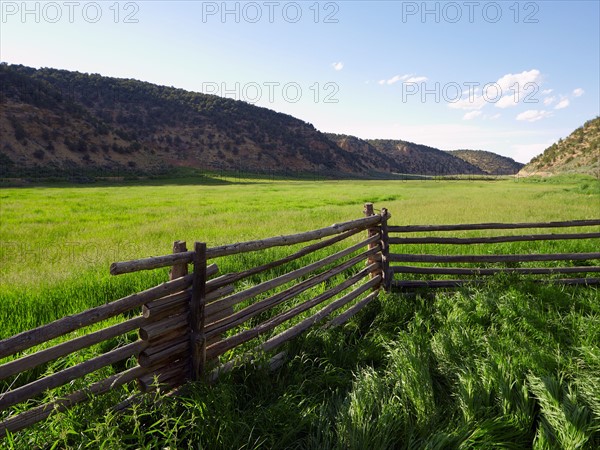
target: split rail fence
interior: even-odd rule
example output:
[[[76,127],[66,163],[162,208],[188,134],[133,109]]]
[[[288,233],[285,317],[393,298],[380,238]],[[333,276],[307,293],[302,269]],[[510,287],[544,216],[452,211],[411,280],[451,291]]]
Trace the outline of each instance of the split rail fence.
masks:
[[[171,267],[169,281],[148,289],[0,341],[0,437],[37,423],[56,411],[63,411],[90,398],[135,382],[141,391],[176,388],[188,380],[213,380],[238,364],[256,359],[264,360],[274,350],[327,318],[327,327],[342,324],[377,297],[380,288],[402,290],[426,287],[454,287],[502,272],[530,274],[584,274],[600,272],[600,266],[591,264],[565,267],[505,267],[533,261],[579,261],[600,260],[600,253],[526,254],[418,254],[414,245],[478,245],[532,241],[600,239],[600,232],[470,237],[430,236],[431,232],[600,226],[600,220],[517,224],[491,224],[388,226],[390,216],[385,208],[375,215],[372,203],[366,203],[363,218],[303,233],[209,248],[198,241],[190,251],[182,241],[174,242],[172,254],[111,264],[110,272],[114,275]],[[600,278],[584,277],[551,280],[573,284],[599,284]],[[274,247],[290,247],[292,253],[271,261],[268,250]],[[457,276],[461,279],[410,280],[405,278],[419,276]],[[285,355],[281,352],[267,361],[271,367],[279,365]],[[270,262],[239,270],[244,260]],[[497,265],[493,267],[454,267],[460,263]],[[236,269],[219,276],[219,267]],[[244,254],[255,252],[259,254],[245,259]],[[413,251],[392,253],[389,249]],[[304,247],[291,247],[315,241]]]
[[[168,390],[180,386],[187,380],[213,380],[236,365],[272,351],[328,317],[328,326],[336,326],[346,321],[376,297],[383,279],[382,262],[382,226],[389,216],[373,213],[372,205],[368,204],[363,218],[308,232],[209,248],[203,243],[195,242],[193,250],[187,250],[185,242],[175,241],[172,254],[112,264],[109,272],[116,275],[171,266],[170,280],[160,285],[0,341],[0,376],[0,437],[27,427],[45,419],[55,411],[63,411],[79,403],[135,381],[142,392],[159,387]],[[268,261],[267,249],[310,242],[317,241],[286,256],[257,266],[218,276],[219,268],[212,260],[218,259],[223,265],[250,252],[264,252],[249,260]],[[61,359],[73,354],[84,361],[43,376],[50,363],[60,367]],[[85,350],[92,346],[110,349],[99,355],[97,351],[86,359]],[[269,361],[272,367],[283,360],[281,352]],[[99,329],[108,318],[114,322],[120,318],[126,319]],[[50,390],[57,390],[53,400],[48,400]],[[79,388],[67,391],[72,383]],[[92,331],[84,329],[95,325]]]
[[[483,277],[504,273],[535,275],[579,274],[579,277],[557,278],[538,278],[537,281],[567,284],[583,284],[587,285],[600,284],[600,278],[587,275],[600,272],[600,266],[587,263],[600,258],[600,252],[547,253],[543,254],[532,251],[528,253],[516,254],[510,251],[506,253],[498,253],[499,244],[550,241],[587,240],[599,241],[595,248],[600,248],[600,231],[589,232],[573,231],[566,233],[530,232],[534,230],[553,228],[574,228],[587,229],[600,226],[600,220],[575,220],[571,221],[536,223],[494,223],[437,225],[390,226],[386,228],[390,236],[386,239],[397,253],[390,253],[388,264],[392,288],[403,290],[419,288],[453,288],[468,283],[478,283],[483,281]],[[496,234],[492,236],[463,237],[443,236],[445,232],[466,232],[471,233],[475,231]],[[440,250],[449,249],[445,246],[470,248],[479,247],[484,249],[468,254],[453,250],[440,255]],[[425,254],[414,251],[414,246],[430,246],[437,250],[437,254]],[[562,262],[563,266],[547,267],[530,267],[531,262]],[[498,230],[514,230],[529,229],[529,234],[507,234],[497,235]],[[438,277],[437,279],[406,279],[415,275]],[[454,280],[440,277],[454,276]],[[466,264],[470,267],[461,266]]]

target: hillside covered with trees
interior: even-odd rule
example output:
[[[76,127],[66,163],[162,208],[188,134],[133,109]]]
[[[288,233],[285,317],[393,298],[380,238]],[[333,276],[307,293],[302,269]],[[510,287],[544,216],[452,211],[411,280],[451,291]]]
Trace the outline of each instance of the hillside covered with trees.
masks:
[[[485,173],[482,169],[470,163],[436,148],[400,140],[376,139],[366,141],[380,151],[392,156],[401,165],[403,173],[421,173],[429,175],[475,174],[481,175]]]
[[[455,150],[447,152],[454,156],[455,156],[471,164],[478,167],[486,173],[492,175],[515,175],[524,165],[524,164],[517,162],[511,158],[505,157],[492,152],[481,150]]]
[[[311,125],[293,117],[240,101],[132,80],[113,78],[54,69],[36,69],[2,64],[0,68],[0,82],[2,87],[0,128],[3,135],[0,157],[5,174],[28,168],[48,172],[81,168],[93,168],[107,172],[126,169],[150,172],[180,166],[219,169],[243,169],[248,170],[289,168],[299,171],[330,171],[334,173],[362,174],[375,169],[360,158],[343,151]]]
[[[2,135],[0,150],[0,177],[72,175],[110,176],[129,173],[144,174],[167,173],[178,166],[213,170],[238,170],[252,172],[272,172],[321,173],[331,176],[379,177],[397,173],[429,175],[483,174],[490,173],[468,161],[441,150],[400,140],[364,140],[351,136],[322,133],[311,124],[290,116],[241,101],[133,80],[47,68],[38,69],[2,63],[0,67],[0,131]]]
[[[378,166],[387,168],[390,172],[405,174],[418,174],[434,176],[441,175],[470,174],[482,175],[486,173],[475,165],[453,155],[435,148],[400,140],[375,139],[365,140],[353,136],[330,134],[326,134],[330,139],[343,149],[355,154],[368,158],[369,162]]]
[[[561,139],[549,147],[541,154],[534,158],[520,171],[519,175],[575,173],[585,173],[600,176],[600,116],[586,122],[583,126],[576,129],[566,139]]]

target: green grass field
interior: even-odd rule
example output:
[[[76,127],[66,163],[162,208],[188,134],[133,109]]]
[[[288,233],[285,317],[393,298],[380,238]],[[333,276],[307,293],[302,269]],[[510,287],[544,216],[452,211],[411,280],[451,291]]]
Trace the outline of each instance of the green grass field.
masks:
[[[533,284],[525,278],[498,276],[487,285],[448,293],[384,296],[342,328],[328,331],[315,329],[288,346],[289,363],[273,374],[259,369],[239,369],[214,386],[188,386],[182,398],[154,398],[124,415],[104,412],[123,398],[112,394],[53,418],[31,429],[5,439],[9,447],[104,448],[560,448],[597,448],[600,444],[600,310],[598,290]],[[364,201],[389,209],[393,225],[442,223],[541,221],[600,218],[600,183],[590,177],[527,180],[467,181],[257,181],[203,184],[191,183],[97,186],[53,186],[0,190],[0,339],[165,281],[166,269],[111,278],[107,271],[111,262],[170,253],[173,240],[206,241],[209,246],[308,230],[360,217]],[[499,247],[493,251],[526,252],[597,251],[592,241],[538,243]],[[451,252],[452,248],[414,247],[417,252]],[[222,273],[236,269],[238,262],[222,262]],[[284,256],[286,249],[275,249],[271,256]]]

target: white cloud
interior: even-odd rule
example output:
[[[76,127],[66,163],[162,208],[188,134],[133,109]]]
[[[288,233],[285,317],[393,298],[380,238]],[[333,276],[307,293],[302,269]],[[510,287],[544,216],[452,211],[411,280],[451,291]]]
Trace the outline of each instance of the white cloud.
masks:
[[[490,120],[495,120],[501,117],[501,114],[499,113],[496,114],[489,117]]]
[[[412,74],[406,74],[402,75],[396,75],[389,79],[385,80],[380,80],[379,83],[381,85],[386,84],[390,85],[394,84],[398,82],[409,83],[417,83],[427,81],[428,78],[423,76],[415,76]]]
[[[385,82],[389,85],[394,84],[403,79],[404,78],[399,75],[396,75],[390,79],[389,79]]]
[[[521,121],[535,122],[542,119],[546,117],[551,117],[552,113],[547,111],[541,110],[528,110],[522,113],[521,113],[516,116],[516,120]]]
[[[417,83],[427,81],[428,78],[423,76],[419,77],[411,77],[405,80],[404,82],[409,83]]]
[[[547,95],[553,92],[553,89],[546,89],[542,91],[541,90],[542,95]]]
[[[331,64],[335,71],[341,71],[342,70],[344,66],[343,62],[335,62]]]
[[[542,80],[542,75],[540,71],[536,69],[533,69],[528,71],[524,71],[520,73],[514,74],[510,73],[505,75],[498,80],[498,84],[503,88],[510,88],[513,84],[518,83],[521,85],[524,85],[528,83],[540,83]]]
[[[514,95],[505,95],[499,100],[495,103],[496,107],[504,109],[509,107],[513,107],[518,105],[518,101],[514,101],[516,100]],[[518,100],[518,96],[517,99]]]
[[[576,97],[579,97],[583,95],[585,91],[581,88],[578,88],[573,91],[573,95]]]
[[[470,88],[463,91],[462,90],[462,95],[473,95],[479,92],[481,88],[477,87],[470,87]]]
[[[556,99],[556,97],[552,96],[553,97],[548,97],[543,100],[544,105],[547,106],[553,103]]]
[[[542,76],[540,71],[535,69],[515,74],[509,73],[504,75],[494,82],[484,83],[485,89],[482,89],[481,95],[477,95],[478,88],[471,88],[463,92],[463,97],[459,101],[448,103],[449,107],[454,109],[475,110],[481,109],[488,103],[493,103],[497,107],[502,109],[515,106],[522,102],[524,99],[529,98],[542,81]]]
[[[378,83],[380,85],[384,85],[386,82],[386,80],[382,79],[383,80],[379,80]]]
[[[482,115],[482,112],[478,110],[477,110],[466,113],[463,117],[463,120],[471,120],[477,117]]]
[[[479,95],[480,96],[475,95],[473,96],[468,96],[455,102],[448,103],[448,107],[453,109],[472,110],[478,110],[483,108],[486,104],[486,100],[483,96]]]
[[[495,106],[502,109],[516,106],[526,99],[530,99],[532,95],[536,93],[542,78],[540,71],[536,69],[522,72],[518,74],[507,74],[502,77],[496,82],[497,86],[487,88],[486,98],[494,98],[498,93],[498,85],[500,88],[500,94],[503,94],[503,97],[495,103]]]
[[[524,71],[518,74],[507,74],[503,76],[497,80],[497,84],[501,87],[503,92],[513,92],[517,90],[519,91],[525,88],[525,86],[529,83],[539,84],[541,81],[541,75],[540,71],[536,69],[533,69],[529,71]]]
[[[553,108],[557,110],[562,109],[563,109],[569,106],[570,103],[568,99],[566,98],[564,98]]]

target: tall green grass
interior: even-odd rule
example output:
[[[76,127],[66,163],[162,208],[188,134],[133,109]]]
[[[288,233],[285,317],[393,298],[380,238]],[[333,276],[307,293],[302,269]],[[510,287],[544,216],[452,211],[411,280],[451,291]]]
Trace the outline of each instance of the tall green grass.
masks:
[[[495,277],[488,286],[432,295],[425,292],[416,296],[385,295],[342,328],[324,331],[316,328],[287,347],[291,361],[275,373],[259,367],[238,368],[215,385],[188,385],[178,397],[149,396],[126,413],[110,413],[114,395],[55,416],[46,423],[12,437],[14,446],[56,444],[58,448],[329,448],[349,449],[470,448],[597,448],[600,443],[600,356],[598,349],[600,330],[598,295],[597,289],[539,285],[514,277]]]
[[[519,180],[483,181],[333,181],[314,183],[303,181],[276,181],[221,185],[106,186],[96,187],[51,187],[4,189],[0,191],[1,218],[0,227],[0,323],[5,324],[8,317],[22,317],[13,308],[32,312],[26,320],[10,321],[10,328],[0,328],[0,338],[73,312],[77,309],[110,298],[116,299],[125,292],[133,292],[141,286],[150,287],[156,280],[156,275],[142,274],[108,277],[108,268],[111,262],[170,253],[173,240],[186,240],[190,247],[195,240],[207,242],[210,246],[307,230],[361,217],[363,202],[373,201],[376,208],[387,207],[392,214],[392,224],[539,221],[596,218],[600,209],[600,182],[585,178],[568,178],[559,182],[538,183]],[[50,308],[43,307],[49,295],[57,298]],[[93,286],[92,292],[101,291],[100,297],[86,293],[84,286]],[[527,252],[536,244],[520,247]],[[580,188],[584,185],[595,186],[592,190]],[[273,254],[283,254],[284,250],[276,249]],[[584,248],[574,241],[574,249]],[[433,250],[417,246],[416,250]],[[74,289],[78,284],[83,290]]]
[[[4,440],[6,447],[79,448],[594,448],[600,445],[600,338],[598,290],[533,284],[523,277],[497,276],[484,286],[447,293],[384,296],[343,327],[332,330],[315,329],[285,346],[291,361],[272,374],[258,366],[237,369],[214,386],[188,385],[178,398],[148,396],[128,412],[116,414],[109,409],[128,395],[127,390],[101,397]],[[324,182],[284,181],[221,185],[179,185],[2,189],[1,222],[0,338],[135,292],[166,280],[167,269],[115,277],[108,276],[108,265],[114,261],[169,253],[173,239],[202,240],[212,245],[302,231],[360,217],[365,200],[390,209],[393,224],[537,221],[598,218],[600,201],[597,181],[570,177],[559,182],[485,181],[356,181]],[[468,247],[467,252],[532,252],[595,251],[594,241]],[[291,250],[277,248],[267,252],[217,260],[223,274],[284,256]],[[412,246],[404,250],[443,254],[466,250],[448,246]],[[319,257],[320,253],[295,263],[299,265]],[[261,283],[262,276],[245,283]]]

